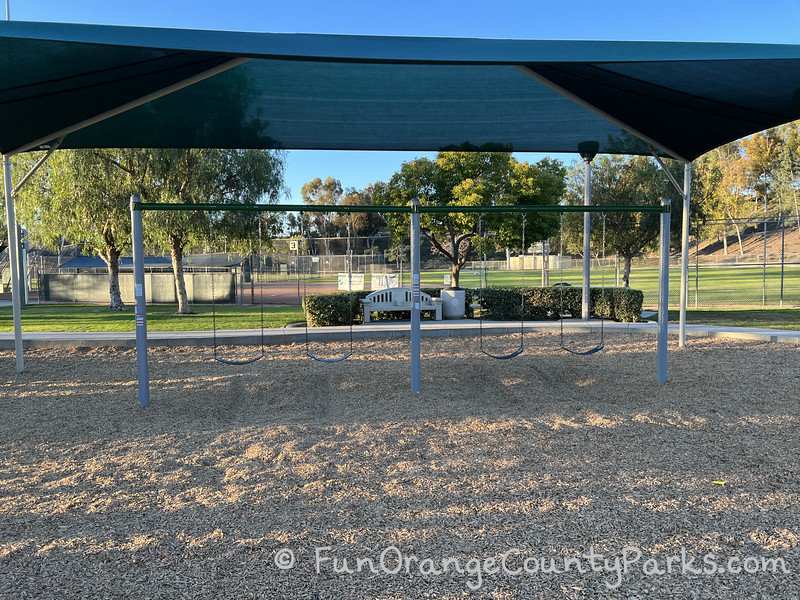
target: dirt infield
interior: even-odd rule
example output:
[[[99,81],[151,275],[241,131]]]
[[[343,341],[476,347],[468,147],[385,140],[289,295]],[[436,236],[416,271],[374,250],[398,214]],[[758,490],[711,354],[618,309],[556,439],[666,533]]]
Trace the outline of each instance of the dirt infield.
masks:
[[[352,359],[334,365],[313,362],[298,345],[272,348],[270,358],[241,368],[211,362],[208,348],[151,349],[152,407],[137,407],[135,352],[107,349],[39,350],[28,352],[24,375],[14,372],[13,352],[0,352],[0,598],[205,598],[368,599],[797,598],[800,594],[800,373],[797,346],[693,339],[685,350],[670,344],[670,383],[655,384],[655,339],[607,335],[608,350],[590,358],[559,353],[555,335],[530,335],[523,356],[498,362],[478,354],[474,338],[423,338],[422,395],[411,395],[407,339],[360,341]],[[337,355],[343,346],[324,342],[313,348],[318,354]],[[487,340],[498,353],[514,345],[511,338]]]

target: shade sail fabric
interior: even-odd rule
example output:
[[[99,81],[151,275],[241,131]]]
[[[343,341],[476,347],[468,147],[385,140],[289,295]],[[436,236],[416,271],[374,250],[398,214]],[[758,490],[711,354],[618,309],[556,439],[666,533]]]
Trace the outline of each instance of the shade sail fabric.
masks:
[[[750,44],[544,41],[275,34],[12,22],[0,22],[0,105],[4,122],[0,130],[0,152],[9,153],[39,148],[68,132],[61,147],[202,147],[432,151],[452,149],[575,152],[581,142],[596,141],[602,153],[647,154],[651,143],[664,154],[690,160],[721,144],[800,117],[800,46]],[[195,77],[199,82],[87,126],[97,117]]]

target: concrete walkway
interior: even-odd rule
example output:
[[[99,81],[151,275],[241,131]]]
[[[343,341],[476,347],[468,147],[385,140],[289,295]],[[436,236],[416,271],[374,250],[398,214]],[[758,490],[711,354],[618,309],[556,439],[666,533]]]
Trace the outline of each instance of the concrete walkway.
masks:
[[[23,332],[23,348],[83,347],[135,347],[135,332],[97,332],[93,333],[75,332]],[[800,331],[690,325],[686,325],[687,337],[732,338],[766,342],[800,344]],[[204,346],[213,344],[213,333],[209,331],[152,332],[148,333],[149,347],[166,346]],[[474,336],[480,333],[478,321],[469,319],[460,320],[422,321],[421,328],[423,336]],[[410,337],[410,324],[406,322],[379,322],[353,326],[353,336],[357,339],[370,339]],[[305,327],[294,327],[264,330],[264,341],[267,345],[302,342],[306,339]],[[261,330],[219,330],[216,336],[218,344],[261,344]],[[601,325],[607,333],[619,333],[657,335],[657,324],[653,322],[637,323],[620,323],[606,322]],[[309,340],[349,339],[349,327],[322,327],[309,329]],[[512,334],[519,331],[519,323],[507,322],[484,322],[483,334]],[[588,322],[565,322],[563,331],[571,333],[600,332],[601,322],[596,320]],[[559,322],[534,322],[525,324],[525,332],[559,332]],[[12,332],[0,333],[0,349],[14,349],[14,337]],[[679,329],[677,323],[669,325],[670,336],[677,336]]]

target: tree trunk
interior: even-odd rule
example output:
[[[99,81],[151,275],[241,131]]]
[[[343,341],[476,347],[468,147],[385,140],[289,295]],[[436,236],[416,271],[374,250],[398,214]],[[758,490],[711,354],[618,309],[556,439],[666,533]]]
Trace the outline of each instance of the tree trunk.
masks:
[[[632,261],[632,256],[623,256],[623,266],[622,287],[626,288],[630,287],[630,276]]]
[[[734,222],[734,224],[737,236],[739,248],[739,252],[740,256],[743,256],[744,254],[742,241],[740,229],[738,223]]]
[[[723,233],[722,237],[723,241],[724,256],[728,256],[728,247],[727,234],[727,230],[725,226],[723,226]]]
[[[183,247],[180,239],[175,237],[170,237],[170,244],[172,264],[178,300],[178,314],[191,314],[185,283],[184,273],[182,265]]]
[[[453,260],[455,261],[451,261],[451,287],[459,287],[460,266],[457,260]]]
[[[124,311],[126,308],[121,298],[121,294],[119,280],[119,262],[120,250],[109,246],[106,250],[107,254],[107,263],[109,274],[109,289],[110,303],[108,309],[110,311]]]

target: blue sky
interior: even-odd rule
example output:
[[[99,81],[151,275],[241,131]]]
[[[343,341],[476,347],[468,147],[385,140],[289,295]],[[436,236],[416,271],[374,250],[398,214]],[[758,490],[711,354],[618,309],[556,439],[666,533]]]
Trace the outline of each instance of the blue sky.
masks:
[[[564,2],[544,0],[335,0],[9,0],[11,20],[41,21],[251,31],[544,39],[648,40],[758,42],[800,44],[800,0],[675,0],[663,2],[636,0],[571,0]],[[294,202],[301,202],[300,186],[317,176],[338,178],[345,187],[362,188],[373,181],[387,180],[403,163],[423,153],[391,152],[341,152],[291,151],[288,156],[286,180]],[[536,160],[538,155],[518,155],[519,159]],[[572,154],[557,157],[570,163]]]

